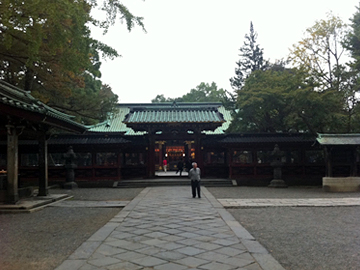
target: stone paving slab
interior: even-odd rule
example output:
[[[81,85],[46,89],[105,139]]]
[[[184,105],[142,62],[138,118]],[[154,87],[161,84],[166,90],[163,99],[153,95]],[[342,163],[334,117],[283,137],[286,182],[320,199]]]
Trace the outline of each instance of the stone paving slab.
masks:
[[[55,270],[70,269],[74,270],[97,269],[109,270],[114,269],[122,270],[131,269],[175,269],[220,269],[269,270],[285,270],[261,244],[256,241],[211,194],[206,188],[202,187],[202,199],[192,198],[190,187],[176,186],[178,187],[150,187],[146,188],[103,227],[84,243]]]
[[[360,198],[317,198],[295,199],[274,199],[270,198],[268,199],[218,199],[222,206],[226,208],[246,208],[269,207],[321,207],[354,206],[360,206]]]

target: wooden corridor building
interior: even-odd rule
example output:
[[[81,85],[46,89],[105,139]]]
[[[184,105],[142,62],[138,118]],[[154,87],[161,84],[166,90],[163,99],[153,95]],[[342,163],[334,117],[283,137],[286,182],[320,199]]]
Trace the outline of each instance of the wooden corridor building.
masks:
[[[170,170],[175,170],[179,161],[189,162],[196,161],[202,169],[202,176],[208,178],[228,178],[236,180],[239,185],[266,185],[272,180],[273,172],[271,165],[271,154],[276,143],[283,153],[283,179],[290,185],[321,185],[321,180],[325,173],[324,151],[321,146],[316,140],[316,136],[302,133],[229,134],[225,133],[231,121],[230,113],[219,103],[150,103],[146,104],[119,104],[117,113],[113,115],[105,122],[92,126],[83,134],[53,134],[47,139],[48,151],[48,177],[50,183],[60,183],[64,181],[65,175],[63,156],[68,146],[72,146],[77,156],[75,174],[77,183],[81,185],[110,186],[115,181],[126,179],[154,178],[157,170],[162,170],[162,159],[167,159]],[[24,139],[19,141],[19,157],[20,185],[30,184],[39,178],[39,157],[38,153],[39,142],[35,140]],[[0,170],[5,167],[6,147],[3,143],[0,158]]]

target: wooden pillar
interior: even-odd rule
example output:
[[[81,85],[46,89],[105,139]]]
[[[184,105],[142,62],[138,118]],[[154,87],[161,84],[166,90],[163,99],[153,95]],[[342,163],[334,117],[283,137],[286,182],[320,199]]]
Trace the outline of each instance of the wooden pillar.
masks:
[[[147,162],[148,166],[147,172],[148,170],[148,178],[154,178],[155,176],[155,137],[154,132],[151,131],[153,130],[149,130],[148,137],[148,150],[147,148],[148,154],[148,158]]]
[[[232,150],[233,149],[229,148],[227,150],[227,161],[229,168],[229,177],[231,180],[233,176],[232,175],[232,157],[231,159]]]
[[[159,156],[157,162],[159,165],[159,170],[160,172],[160,167],[162,167],[162,154],[163,156],[162,151],[163,148],[161,143],[159,143]]]
[[[117,174],[118,178],[117,179],[118,181],[122,179],[121,173],[121,169],[123,165],[122,164],[122,152],[118,152],[117,161]],[[121,150],[123,149],[121,148],[120,148]]]
[[[183,142],[185,143],[185,153],[186,159],[190,161],[191,159],[191,149],[192,141],[187,141]]]
[[[326,172],[325,176],[326,175],[328,177],[332,177],[332,171],[331,154],[331,150],[332,150],[329,146],[325,146],[324,148],[325,156]]]
[[[350,171],[351,175],[349,176],[353,176],[356,177],[357,175],[357,147],[353,147],[351,153],[352,156],[351,157],[352,160],[351,161],[352,165],[351,163],[351,173]]]
[[[39,140],[39,191],[38,196],[47,196],[48,194],[48,162],[47,155],[48,157],[47,140],[46,134],[45,132],[40,135]]]
[[[199,168],[203,168],[203,164],[202,151],[203,149],[201,143],[201,131],[200,129],[195,132],[195,160],[198,165]]]
[[[163,163],[164,151],[166,151],[165,141],[160,141],[158,142],[159,146],[159,157],[158,161],[159,167],[162,166],[160,167],[164,166],[162,165]]]
[[[19,200],[18,185],[18,136],[22,129],[13,125],[6,125],[7,131],[7,202],[15,204]]]

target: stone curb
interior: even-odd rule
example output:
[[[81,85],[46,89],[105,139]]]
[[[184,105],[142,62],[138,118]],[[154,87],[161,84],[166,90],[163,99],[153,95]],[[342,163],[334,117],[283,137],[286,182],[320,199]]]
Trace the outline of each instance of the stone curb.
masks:
[[[219,203],[226,208],[253,208],[276,207],[337,207],[356,206],[360,206],[360,198],[322,198],[294,199],[275,199],[269,198],[267,199],[218,199]]]
[[[51,206],[57,203],[73,198],[74,197],[67,194],[50,194],[52,195],[45,196],[41,196],[30,198],[22,199],[16,204],[0,204],[0,213],[12,214],[23,213],[30,213],[35,212],[41,210],[46,207]]]

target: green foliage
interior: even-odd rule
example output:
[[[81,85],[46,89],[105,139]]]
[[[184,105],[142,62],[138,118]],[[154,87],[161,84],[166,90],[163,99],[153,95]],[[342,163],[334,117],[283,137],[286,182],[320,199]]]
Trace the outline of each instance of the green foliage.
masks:
[[[136,16],[132,14],[126,6],[117,0],[89,0],[93,7],[100,7],[101,10],[105,11],[106,15],[106,19],[101,21],[97,20],[93,20],[93,23],[103,28],[105,33],[107,32],[110,26],[114,25],[118,18],[121,22],[125,21],[128,32],[136,25],[140,26],[146,33],[145,27],[143,21],[143,17]]]
[[[326,20],[323,19],[315,22],[313,26],[306,29],[305,36],[298,44],[294,45],[290,53],[289,60],[296,66],[300,67],[308,72],[318,84],[318,91],[324,91],[330,89],[340,90],[339,88],[341,76],[340,71],[345,71],[344,67],[341,63],[341,58],[344,53],[344,49],[341,45],[346,33],[347,27],[340,18],[329,13]]]
[[[350,33],[345,23],[330,13],[325,20],[320,20],[306,30],[305,36],[298,44],[294,45],[289,57],[294,68],[285,68],[285,63],[279,63],[260,69],[254,69],[250,74],[246,74],[247,62],[239,62],[239,67],[237,71],[238,76],[231,79],[237,94],[236,106],[233,112],[233,120],[227,132],[281,132],[298,131],[314,133],[321,133],[338,132],[343,133],[360,131],[360,109],[359,105],[360,73],[360,7],[353,16]],[[344,64],[342,58],[347,48],[353,59],[352,63]],[[246,40],[252,40],[249,35]],[[248,48],[257,48],[253,45]]]
[[[347,124],[349,132],[354,130],[358,132],[360,131],[360,123],[359,125],[360,115],[359,93],[360,85],[360,20],[360,6],[356,7],[356,11],[351,19],[350,30],[348,31],[342,44],[348,51],[351,55],[352,59],[348,65],[350,70],[341,73],[342,77],[342,83],[341,88],[344,93],[345,100],[345,104],[344,109],[347,113]]]
[[[225,102],[228,98],[227,91],[221,88],[219,90],[215,82],[213,82],[210,84],[202,82],[194,88],[190,90],[190,92],[186,94],[181,97],[173,98],[167,98],[162,94],[158,95],[150,101],[153,103],[164,102],[174,102],[172,101],[181,102]]]
[[[103,1],[102,9],[106,11],[107,16],[105,20],[101,22],[91,17],[89,12],[97,5],[97,1],[80,0],[76,1],[68,0],[29,0],[25,1],[11,0],[3,0],[0,6],[0,78],[10,83],[26,90],[30,90],[35,97],[48,104],[67,113],[77,115],[80,121],[91,122],[95,119],[103,119],[103,109],[111,111],[112,106],[103,107],[111,100],[116,100],[116,95],[112,94],[109,100],[109,87],[104,96],[102,83],[99,79],[101,75],[99,70],[100,64],[98,54],[111,59],[119,55],[116,50],[99,41],[92,39],[88,25],[92,23],[107,30],[114,22],[117,17],[125,21],[129,31],[136,23],[143,28],[142,18],[134,16],[128,9],[117,1],[109,0]]]
[[[359,28],[359,9],[354,16],[352,27],[352,31],[349,32],[348,27],[340,18],[329,13],[326,20],[319,20],[311,27],[307,29],[305,37],[296,45],[294,45],[289,58],[293,64],[304,70],[308,73],[307,78],[313,80],[316,84],[316,91],[322,93],[326,101],[332,101],[324,106],[317,106],[317,110],[321,109],[329,114],[324,116],[326,124],[326,131],[331,132],[355,132],[360,130],[356,125],[356,115],[358,103],[359,71],[356,67],[360,66],[356,59],[359,51],[357,35]],[[347,65],[343,63],[342,59],[345,49],[349,50],[355,61]],[[331,104],[332,110],[327,109]],[[317,128],[322,132],[321,128]]]
[[[272,132],[281,131],[285,132],[290,131],[287,125],[287,117],[290,111],[290,107],[288,103],[289,94],[293,88],[293,75],[291,70],[287,70],[277,71],[270,69],[269,70],[263,71],[258,70],[251,73],[245,81],[245,84],[238,96],[237,102],[239,110],[234,116],[235,120],[231,125],[229,129],[230,132],[242,131],[261,132]]]
[[[167,98],[162,94],[160,94],[158,95],[153,99],[150,101],[153,103],[171,102],[176,101],[174,100],[179,101],[180,101],[179,99],[181,98]]]
[[[226,93],[224,89],[218,89],[218,88],[215,82],[212,82],[210,86],[208,83],[206,83],[202,82],[201,84],[190,90],[190,92],[186,94],[181,97],[182,102],[222,102],[226,96]]]
[[[246,79],[245,84],[237,100],[238,108],[240,108],[234,116],[234,120],[230,126],[228,132],[311,132],[309,133],[336,131],[342,131],[342,116],[337,112],[341,111],[338,92],[334,91],[320,92],[315,90],[317,86],[313,81],[307,79],[307,73],[302,70],[294,68],[290,69],[280,65],[274,65],[267,70],[263,71],[255,71]]]
[[[344,47],[349,51],[352,58],[353,59],[352,64],[355,70],[360,70],[360,7],[356,7],[356,11],[352,18],[351,19],[350,31],[348,32],[346,37],[343,43]]]
[[[97,123],[98,121],[102,121],[106,119],[108,114],[115,110],[118,100],[118,96],[114,94],[108,85],[102,85],[102,83],[99,79],[101,76],[100,70],[101,62],[100,64],[98,53],[95,51],[92,52],[92,66],[82,75],[84,79],[84,87],[72,89],[72,95],[70,99],[59,95],[54,103],[54,99],[50,99],[48,105],[59,110],[64,111],[71,112],[72,115],[76,116],[76,120],[88,125]]]

